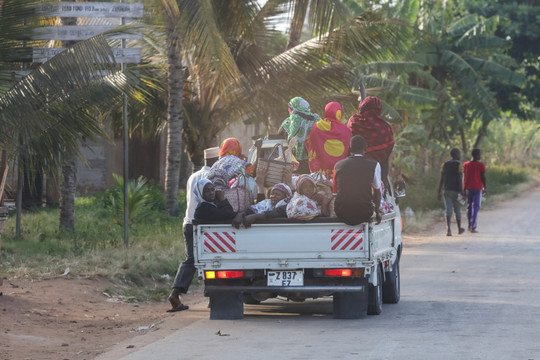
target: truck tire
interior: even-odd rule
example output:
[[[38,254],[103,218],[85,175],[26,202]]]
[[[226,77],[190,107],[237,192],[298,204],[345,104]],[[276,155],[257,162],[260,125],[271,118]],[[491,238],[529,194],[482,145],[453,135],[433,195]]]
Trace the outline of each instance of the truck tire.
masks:
[[[243,298],[244,305],[245,304],[256,305],[260,304],[261,301],[258,300],[253,297],[251,293],[244,293]]]
[[[211,293],[209,297],[210,299],[210,320],[226,320],[243,319],[243,297],[242,293],[236,292],[217,292],[215,293]]]
[[[375,286],[371,284],[369,285],[368,310],[368,315],[379,315],[382,311],[382,282],[383,276],[381,266],[377,264],[377,269],[378,285]]]
[[[383,285],[382,294],[383,303],[396,304],[399,302],[400,298],[400,266],[399,268],[400,257],[398,256],[394,264],[392,271],[387,273],[386,280]]]

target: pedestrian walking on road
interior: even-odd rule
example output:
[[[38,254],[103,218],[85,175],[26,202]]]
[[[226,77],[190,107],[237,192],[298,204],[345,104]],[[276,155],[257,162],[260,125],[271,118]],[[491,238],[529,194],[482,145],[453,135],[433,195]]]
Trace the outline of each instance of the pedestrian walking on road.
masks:
[[[468,230],[474,233],[477,233],[477,218],[483,196],[487,195],[486,185],[485,166],[481,161],[481,150],[477,148],[472,150],[472,160],[465,162],[463,166],[464,168],[464,188],[466,193],[468,206],[467,206]]]
[[[460,161],[461,153],[459,149],[453,148],[450,152],[452,159],[445,162],[441,167],[441,174],[438,191],[438,198],[440,201],[443,195],[446,209],[447,231],[447,236],[452,236],[451,225],[452,214],[455,214],[458,231],[458,234],[464,234],[465,229],[461,227],[461,205],[459,198],[463,196],[463,167]]]

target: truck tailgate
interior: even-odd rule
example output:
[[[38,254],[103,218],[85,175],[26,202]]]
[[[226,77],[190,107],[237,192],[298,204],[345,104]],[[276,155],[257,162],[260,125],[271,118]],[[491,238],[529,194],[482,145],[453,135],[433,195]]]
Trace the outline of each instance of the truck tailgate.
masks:
[[[249,229],[236,229],[228,224],[197,224],[194,243],[196,258],[196,266],[202,266],[206,268],[227,269],[295,268],[314,267],[350,267],[361,266],[363,260],[369,260],[368,224],[363,224],[356,226],[351,226],[341,223],[312,223],[308,226],[304,223],[285,223],[281,224],[255,224]]]

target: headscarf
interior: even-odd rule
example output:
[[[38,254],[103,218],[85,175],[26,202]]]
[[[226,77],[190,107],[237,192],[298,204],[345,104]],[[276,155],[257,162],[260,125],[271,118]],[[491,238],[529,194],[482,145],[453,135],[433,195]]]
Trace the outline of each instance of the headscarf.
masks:
[[[376,97],[367,97],[359,104],[359,112],[350,118],[347,126],[350,128],[353,136],[360,135],[366,139],[367,145],[366,154],[368,157],[370,153],[384,149],[393,148],[394,143],[393,132],[391,127],[381,116],[382,105],[380,99]]]
[[[296,180],[295,186],[296,190],[296,192],[301,194],[300,191],[301,188],[303,184],[308,183],[312,183],[316,188],[316,183],[314,179],[311,175],[307,174],[301,174]]]
[[[342,111],[342,106],[337,102],[329,102],[325,108],[325,119],[319,121],[313,126],[305,144],[309,158],[309,166],[312,173],[320,173],[327,178],[331,178],[335,164],[340,160],[347,157],[351,136],[351,132],[347,126],[341,123]]]
[[[255,213],[261,213],[265,211],[270,211],[280,206],[286,205],[292,197],[292,192],[289,186],[283,183],[279,183],[273,186],[272,190],[277,190],[281,191],[285,194],[285,198],[281,200],[274,206],[272,203],[271,199],[266,199],[257,203],[257,204],[250,206],[250,210],[251,210]]]
[[[285,195],[285,200],[287,201],[292,197],[292,193],[291,189],[287,184],[283,183],[276,183],[272,188],[272,190],[278,190],[283,192],[286,196]]]
[[[240,141],[237,139],[232,137],[226,139],[221,143],[219,153],[219,158],[220,158],[227,155],[233,155],[239,157],[242,153],[242,147]]]
[[[291,99],[288,106],[291,110],[289,117],[284,120],[281,126],[287,133],[289,142],[295,135],[297,139],[294,149],[295,151],[295,157],[298,161],[307,159],[307,153],[304,147],[305,140],[314,123],[320,119],[319,115],[315,113],[311,113],[309,103],[304,99],[300,97],[296,97]]]
[[[204,189],[207,184],[212,183],[212,181],[206,178],[204,178],[199,180],[194,188],[193,193],[197,202],[197,203],[201,203],[207,201],[203,199],[203,195]]]
[[[291,199],[288,204],[286,209],[288,218],[291,218],[303,220],[310,220],[317,216],[321,213],[316,201],[301,193],[300,190],[303,184],[307,183],[311,183],[315,186],[315,180],[308,174],[301,174],[296,180],[296,191]]]
[[[206,178],[210,180],[214,185],[216,188],[221,189],[225,189],[229,187],[229,178],[230,178],[226,170],[223,169],[218,167],[212,167],[208,172],[206,176]]]
[[[342,114],[343,110],[341,104],[337,102],[329,102],[325,107],[325,120],[327,120],[333,122],[341,122]]]

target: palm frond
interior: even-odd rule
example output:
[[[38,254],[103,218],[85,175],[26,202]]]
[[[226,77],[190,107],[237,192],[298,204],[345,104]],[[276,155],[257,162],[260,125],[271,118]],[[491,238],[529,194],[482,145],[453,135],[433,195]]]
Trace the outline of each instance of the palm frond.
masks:
[[[515,72],[503,66],[493,62],[479,58],[471,57],[464,58],[471,67],[476,70],[483,72],[489,75],[493,78],[501,82],[506,83],[511,85],[520,86],[525,82],[526,78],[522,75]]]
[[[218,90],[226,88],[229,83],[234,81],[239,78],[239,74],[234,59],[231,54],[225,40],[218,29],[216,15],[213,10],[212,0],[186,0],[178,3],[180,14],[180,18],[179,25],[181,30],[181,39],[185,53],[185,58],[192,64],[191,68],[201,74],[211,74],[213,78],[214,87]]]

